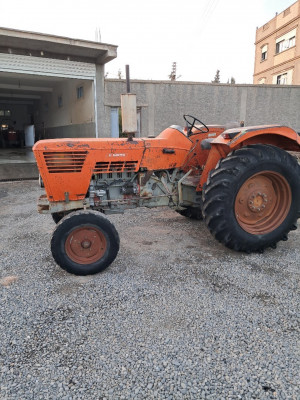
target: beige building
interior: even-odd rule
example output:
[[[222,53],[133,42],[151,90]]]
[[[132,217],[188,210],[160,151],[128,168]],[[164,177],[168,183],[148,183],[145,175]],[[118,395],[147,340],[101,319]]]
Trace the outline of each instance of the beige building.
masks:
[[[261,27],[256,30],[256,42],[254,75],[253,84],[300,85],[300,0],[298,0],[285,10]]]

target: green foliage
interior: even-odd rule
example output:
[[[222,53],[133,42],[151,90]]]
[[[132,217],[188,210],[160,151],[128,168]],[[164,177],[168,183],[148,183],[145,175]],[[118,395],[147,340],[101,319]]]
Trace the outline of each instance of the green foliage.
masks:
[[[213,81],[210,82],[214,83],[220,83],[220,70],[217,70]]]

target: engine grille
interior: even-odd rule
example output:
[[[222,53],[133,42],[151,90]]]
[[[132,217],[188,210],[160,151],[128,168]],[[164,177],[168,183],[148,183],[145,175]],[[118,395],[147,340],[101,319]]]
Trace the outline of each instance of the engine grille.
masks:
[[[45,152],[43,153],[46,165],[49,173],[76,173],[81,172],[82,167],[86,158],[87,151],[74,151],[70,152]]]
[[[136,170],[138,166],[138,161],[115,161],[111,162],[97,162],[96,164],[93,172],[96,173],[118,172],[131,172]]]

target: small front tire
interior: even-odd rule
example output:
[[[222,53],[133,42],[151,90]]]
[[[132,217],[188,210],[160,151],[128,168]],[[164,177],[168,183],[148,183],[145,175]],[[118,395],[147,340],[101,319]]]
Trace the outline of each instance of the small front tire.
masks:
[[[69,272],[76,275],[85,275],[94,274],[102,271],[108,267],[115,259],[119,250],[119,236],[113,224],[98,212],[94,211],[85,211],[81,210],[67,215],[58,223],[53,233],[51,244],[51,249],[53,257],[56,262],[60,267]]]
[[[56,225],[57,224],[61,221],[61,219],[67,214],[65,214],[61,212],[56,212],[58,213],[52,213],[51,216],[52,218]]]

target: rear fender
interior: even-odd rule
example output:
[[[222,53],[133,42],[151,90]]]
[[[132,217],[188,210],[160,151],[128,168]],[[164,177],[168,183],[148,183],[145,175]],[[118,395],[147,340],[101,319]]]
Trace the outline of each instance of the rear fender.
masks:
[[[228,129],[211,142],[211,149],[197,189],[197,191],[201,191],[204,184],[207,180],[210,171],[215,168],[219,160],[227,156],[233,150],[252,144],[268,144],[273,145],[288,151],[300,152],[300,133],[298,133],[289,127],[276,125],[272,125],[268,126],[256,126]]]
[[[290,128],[285,126],[273,125],[268,126],[264,125],[265,126],[254,126],[229,129],[225,131],[214,140],[211,144],[225,144],[232,150],[239,148],[248,144],[259,143],[274,145],[283,149],[293,151],[300,151],[300,134]]]

